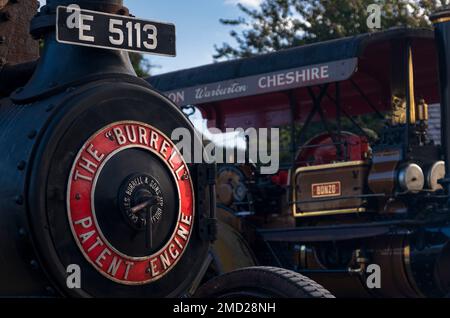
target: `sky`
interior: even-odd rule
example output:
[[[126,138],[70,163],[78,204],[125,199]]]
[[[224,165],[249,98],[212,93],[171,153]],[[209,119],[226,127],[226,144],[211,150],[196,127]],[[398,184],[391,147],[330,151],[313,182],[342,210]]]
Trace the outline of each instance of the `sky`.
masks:
[[[224,42],[234,42],[228,33],[232,30],[218,21],[222,18],[237,18],[242,14],[236,4],[240,3],[252,8],[257,8],[263,0],[124,0],[124,4],[129,8],[130,12],[138,18],[176,24],[177,48],[177,57],[164,57],[152,55],[146,55],[152,64],[159,66],[151,69],[152,76],[164,73],[208,64],[213,62],[214,44],[220,45]],[[227,145],[234,142],[235,134],[225,134],[215,137],[209,133],[206,122],[197,109],[195,113],[190,118],[194,125],[208,137],[217,143]],[[238,147],[243,147],[239,143],[243,140],[237,139]],[[46,0],[39,0],[41,5],[45,4]]]
[[[152,70],[152,75],[213,63],[214,45],[233,41],[229,35],[230,28],[221,24],[218,19],[225,18],[235,18],[240,15],[240,11],[236,5],[239,2],[251,7],[257,7],[262,0],[125,0],[124,2],[132,14],[139,18],[165,22],[170,22],[176,24],[177,34],[177,57],[164,57],[147,55],[151,63],[160,66]],[[45,4],[45,0],[40,0],[41,4]]]

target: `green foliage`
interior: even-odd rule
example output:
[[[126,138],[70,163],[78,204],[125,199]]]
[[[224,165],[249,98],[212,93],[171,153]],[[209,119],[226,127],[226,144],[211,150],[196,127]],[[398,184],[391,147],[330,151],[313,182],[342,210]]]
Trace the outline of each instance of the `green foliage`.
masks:
[[[230,33],[236,44],[225,43],[215,47],[217,53],[213,56],[217,60],[243,58],[306,44],[377,31],[367,26],[368,12],[368,6],[372,4],[379,4],[381,11],[381,30],[399,26],[416,27],[431,27],[428,16],[440,6],[450,4],[450,0],[280,0],[263,0],[258,9],[254,9],[238,4],[243,16],[233,19],[222,19],[221,23],[234,28]],[[282,164],[291,164],[293,156],[291,146],[292,137],[296,140],[297,148],[316,135],[325,131],[320,121],[315,121],[303,132],[303,123],[297,123],[293,134],[289,125],[280,127],[280,157]],[[385,120],[381,119],[375,114],[367,114],[360,116],[351,117],[361,127],[372,142],[376,140],[379,133],[385,124]],[[342,117],[340,129],[362,135],[362,133],[348,118]],[[329,118],[328,123],[331,131],[337,131],[335,118]],[[302,139],[298,138],[303,134]]]
[[[252,9],[242,5],[238,5],[243,15],[236,19],[222,19],[221,23],[234,28],[230,33],[236,44],[225,43],[215,47],[217,53],[213,56],[216,60],[244,58],[310,43],[377,31],[367,26],[368,12],[368,6],[372,4],[379,4],[381,11],[381,30],[397,26],[418,27],[431,27],[428,16],[440,6],[450,4],[450,0],[300,0],[263,0],[259,9]],[[293,134],[290,125],[280,127],[280,158],[282,165],[291,165],[293,157],[291,146],[292,137],[296,142],[296,150],[308,140],[318,134],[323,133],[325,129],[320,121],[315,121],[303,132],[303,123],[297,123]],[[385,124],[385,120],[380,118],[375,114],[366,114],[351,117],[365,132],[369,137],[370,141],[374,143]],[[354,125],[351,120],[343,116],[341,120],[341,130],[352,132],[362,136],[362,131]],[[329,127],[333,132],[337,131],[335,118],[328,118]]]
[[[308,43],[327,40],[375,31],[367,27],[368,14],[367,9],[369,5],[375,3],[380,5],[382,29],[398,26],[427,27],[431,24],[428,19],[429,14],[442,4],[448,4],[450,0],[298,0],[263,0],[259,9],[251,9],[240,4],[238,5],[244,16],[234,19],[222,19],[221,23],[236,28],[230,32],[237,45],[226,43],[216,47],[215,59],[230,59],[248,57],[258,54],[274,51]]]
[[[146,77],[150,76],[150,72],[152,67],[154,67],[150,62],[150,61],[145,58],[143,54],[131,52],[129,54],[131,62],[136,73],[138,77]]]

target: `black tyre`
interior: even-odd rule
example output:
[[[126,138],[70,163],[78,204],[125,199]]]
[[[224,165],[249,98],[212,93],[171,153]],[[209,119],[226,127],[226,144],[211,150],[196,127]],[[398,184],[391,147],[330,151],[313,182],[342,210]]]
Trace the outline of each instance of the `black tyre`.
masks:
[[[262,298],[334,298],[334,296],[326,289],[312,280],[298,273],[285,269],[273,267],[250,267],[237,270],[217,277],[207,282],[198,289],[194,297],[199,298],[234,298],[239,297]]]

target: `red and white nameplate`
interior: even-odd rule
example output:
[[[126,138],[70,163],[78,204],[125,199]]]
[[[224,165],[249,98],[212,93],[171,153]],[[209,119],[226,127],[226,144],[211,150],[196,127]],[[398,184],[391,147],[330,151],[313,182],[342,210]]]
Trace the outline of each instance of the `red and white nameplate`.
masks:
[[[75,159],[68,182],[67,203],[68,217],[75,240],[86,259],[103,275],[116,282],[131,285],[142,285],[158,280],[172,270],[182,256],[187,247],[192,232],[194,219],[194,193],[191,179],[187,165],[171,140],[160,131],[149,125],[139,122],[126,121],[112,124],[98,131],[85,143]],[[142,149],[160,158],[171,174],[178,191],[179,199],[178,220],[167,242],[162,248],[150,255],[143,257],[134,257],[123,254],[110,244],[103,234],[98,224],[95,213],[94,195],[96,181],[106,162],[122,151],[134,147]]]

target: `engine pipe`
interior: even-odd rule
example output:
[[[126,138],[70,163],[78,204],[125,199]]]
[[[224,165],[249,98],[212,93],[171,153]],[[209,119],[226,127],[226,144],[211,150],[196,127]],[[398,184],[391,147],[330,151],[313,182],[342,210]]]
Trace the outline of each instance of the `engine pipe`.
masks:
[[[17,89],[10,98],[17,103],[29,103],[39,99],[47,97],[71,87],[90,80],[94,80],[114,76],[128,75],[136,76],[127,52],[61,44],[56,41],[56,10],[58,6],[65,6],[71,4],[79,5],[83,9],[87,9],[110,13],[129,15],[128,10],[123,6],[123,0],[48,0],[46,4],[31,22],[31,32],[35,38],[41,38],[44,42],[44,49],[35,71],[29,82],[22,88]]]

